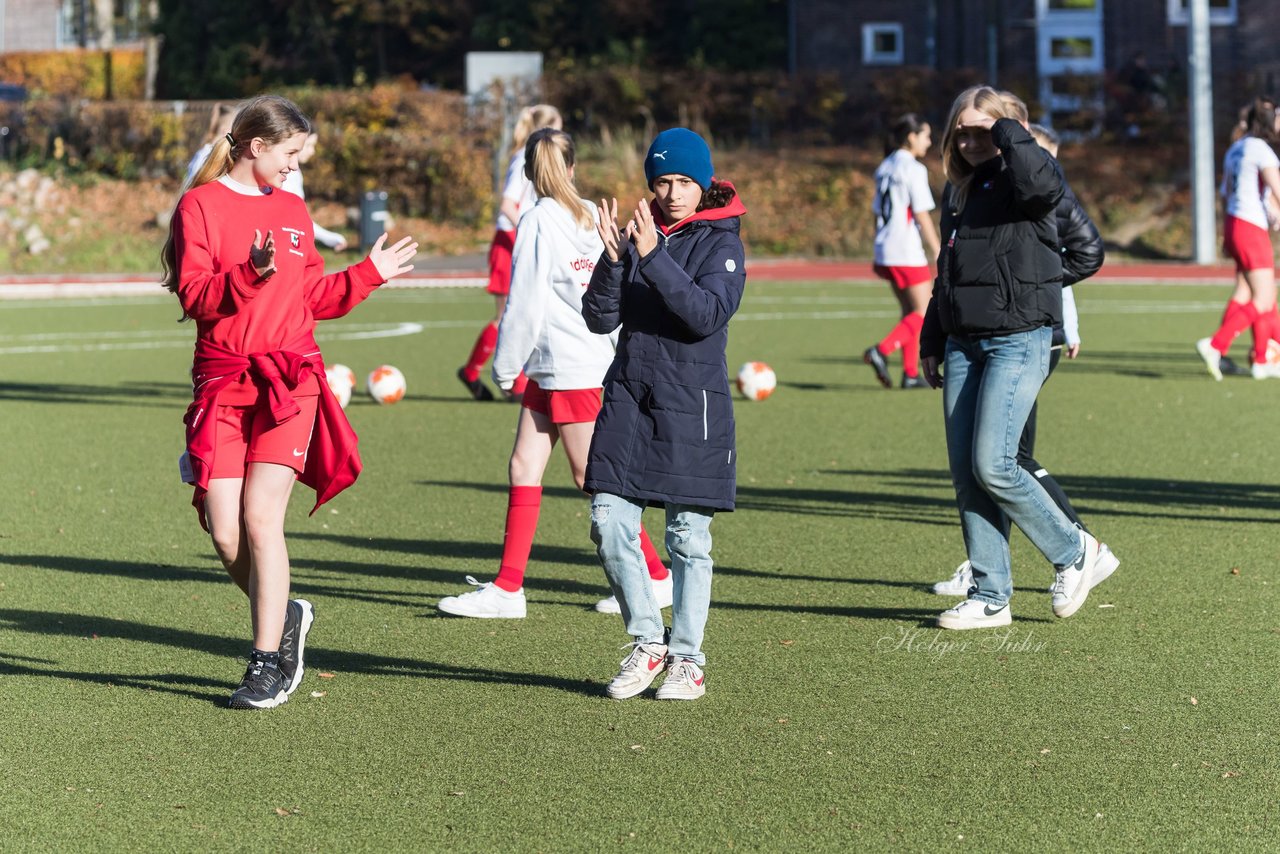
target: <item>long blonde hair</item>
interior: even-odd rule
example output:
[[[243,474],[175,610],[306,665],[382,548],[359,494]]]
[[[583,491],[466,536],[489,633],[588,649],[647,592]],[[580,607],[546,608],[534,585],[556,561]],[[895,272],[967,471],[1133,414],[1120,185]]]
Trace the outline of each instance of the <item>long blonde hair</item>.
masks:
[[[575,162],[575,147],[571,136],[566,132],[552,128],[542,128],[533,132],[527,141],[525,151],[525,174],[532,182],[538,196],[552,198],[572,215],[581,229],[588,230],[594,228],[595,221],[592,212],[579,196],[569,173]]]
[[[309,120],[296,105],[283,97],[267,95],[254,98],[245,103],[236,115],[230,133],[214,140],[212,150],[183,192],[219,179],[228,173],[254,139],[258,138],[268,145],[275,145],[300,132],[310,133],[312,127]],[[174,229],[178,217],[176,207],[169,226],[169,235],[161,254],[163,273],[163,285],[172,292],[177,293],[178,276]]]
[[[513,129],[511,155],[523,150],[529,137],[532,132],[541,128],[548,127],[558,130],[563,128],[563,119],[557,108],[548,104],[538,104],[522,109]]]
[[[962,210],[966,201],[974,169],[959,152],[957,123],[960,115],[966,109],[973,108],[994,119],[1005,118],[1017,118],[1015,105],[1010,104],[997,90],[981,84],[966,90],[957,97],[949,113],[943,139],[943,149],[942,153],[944,172],[948,181],[952,185],[951,200],[956,210]]]

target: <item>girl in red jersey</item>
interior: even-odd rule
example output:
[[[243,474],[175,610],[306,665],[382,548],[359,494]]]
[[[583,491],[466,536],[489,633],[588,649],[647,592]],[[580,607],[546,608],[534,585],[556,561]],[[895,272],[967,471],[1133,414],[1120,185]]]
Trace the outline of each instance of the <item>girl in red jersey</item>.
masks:
[[[493,378],[501,390],[509,390],[524,370],[528,377],[509,466],[510,490],[501,563],[495,582],[482,584],[468,575],[476,590],[442,599],[437,608],[450,615],[481,618],[522,618],[527,615],[523,581],[539,516],[543,475],[555,445],[562,440],[577,487],[583,487],[587,457],[601,403],[602,381],[615,353],[609,335],[591,333],[582,315],[582,297],[603,248],[592,204],[579,198],[573,183],[575,150],[569,133],[545,127],[530,135],[522,162],[538,197],[535,205],[524,213],[515,249],[509,311],[502,316],[494,359]],[[672,604],[672,580],[642,527],[638,536],[648,565],[653,596],[661,608]],[[605,600],[596,609],[618,608],[616,602]]]
[[[886,388],[893,386],[885,358],[900,348],[903,354],[902,388],[927,388],[927,384],[919,375],[919,337],[933,282],[930,264],[935,263],[939,252],[938,233],[929,213],[935,206],[926,169],[920,160],[931,146],[931,127],[912,112],[901,117],[893,124],[886,148],[887,156],[874,175],[876,187],[873,206],[877,221],[874,272],[888,281],[901,309],[901,319],[885,339],[864,352],[864,361],[873,368],[878,381]]]
[[[1269,340],[1280,339],[1280,315],[1277,311],[1274,257],[1268,230],[1280,227],[1280,223],[1269,216],[1266,198],[1269,191],[1272,196],[1280,197],[1280,161],[1272,147],[1278,141],[1276,104],[1267,98],[1257,98],[1246,114],[1246,133],[1230,146],[1224,158],[1224,173],[1221,191],[1225,201],[1224,250],[1236,263],[1236,286],[1215,336],[1198,340],[1196,347],[1211,376],[1221,381],[1223,359],[1235,337],[1246,328],[1253,328],[1252,376],[1259,380],[1273,375],[1266,361]]]
[[[253,645],[245,677],[229,699],[231,708],[268,709],[286,701],[302,680],[304,643],[315,612],[306,600],[289,600],[290,572],[284,534],[284,513],[296,478],[316,489],[318,507],[354,481],[360,470],[355,435],[323,377],[324,363],[314,337],[315,321],[344,316],[383,282],[409,271],[418,245],[407,237],[387,248],[383,234],[362,263],[327,277],[313,241],[311,217],[299,196],[280,190],[287,176],[298,168],[298,156],[312,127],[293,103],[272,95],[248,101],[237,114],[230,132],[218,140],[176,207],[162,256],[166,287],[178,296],[186,318],[195,320],[197,330],[193,376],[194,401],[185,415],[187,450],[182,459],[183,477],[196,487],[193,503],[229,575],[250,599]]]
[[[467,363],[458,369],[457,376],[476,401],[490,401],[493,395],[479,377],[485,364],[493,353],[498,339],[498,329],[504,314],[511,285],[512,253],[516,238],[516,228],[521,216],[532,207],[537,197],[531,179],[526,175],[525,156],[526,142],[532,132],[545,127],[562,129],[562,118],[555,106],[540,104],[522,110],[513,129],[513,146],[501,196],[496,228],[488,256],[490,274],[487,291],[495,296],[496,304],[495,317],[481,331],[474,344]],[[516,399],[524,392],[525,378],[521,374],[506,392],[509,399]]]

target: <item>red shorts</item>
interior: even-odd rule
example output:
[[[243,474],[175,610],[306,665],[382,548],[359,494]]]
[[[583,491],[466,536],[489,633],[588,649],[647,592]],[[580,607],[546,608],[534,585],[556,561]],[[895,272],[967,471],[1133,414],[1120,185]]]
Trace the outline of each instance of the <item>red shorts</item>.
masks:
[[[594,422],[601,408],[602,402],[602,388],[563,390],[543,390],[531,379],[527,384],[521,402],[523,407],[547,416],[555,424]]]
[[[215,458],[210,478],[244,478],[249,463],[262,462],[283,465],[301,473],[305,466],[306,453],[316,418],[319,396],[294,396],[302,412],[279,425],[274,424],[266,406],[218,406],[216,416]]]
[[[873,266],[873,271],[880,277],[888,281],[901,291],[911,287],[932,282],[933,275],[928,265],[915,267],[895,266],[886,266],[877,264]]]
[[[1243,272],[1262,269],[1272,269],[1274,265],[1274,257],[1268,231],[1252,223],[1229,215],[1225,218],[1223,247],[1225,253],[1236,262],[1237,270]]]
[[[515,231],[496,230],[489,250],[488,261],[490,274],[487,289],[489,293],[497,295],[505,295],[509,293],[512,267],[512,255],[515,239]]]

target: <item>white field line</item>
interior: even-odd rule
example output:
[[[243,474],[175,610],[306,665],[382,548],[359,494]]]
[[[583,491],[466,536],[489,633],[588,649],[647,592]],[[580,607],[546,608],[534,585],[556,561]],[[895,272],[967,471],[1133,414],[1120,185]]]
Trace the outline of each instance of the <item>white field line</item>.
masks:
[[[190,326],[178,327],[164,330],[29,333],[21,334],[0,334],[0,355],[72,353],[159,349],[192,347],[194,343],[194,328]],[[365,340],[415,335],[430,329],[474,328],[478,321],[473,319],[390,323],[324,323],[317,330],[317,341]],[[1221,310],[1222,301],[1157,302],[1092,298],[1080,306],[1081,313],[1087,315],[1169,314],[1216,313]],[[896,310],[879,309],[875,310],[842,310],[739,312],[733,320],[746,322],[800,320],[820,321],[897,318],[900,314]],[[864,300],[856,298],[842,300],[831,297],[790,299],[770,297],[752,302],[788,303],[792,305],[823,304],[861,304]],[[455,299],[438,300],[426,299],[421,302],[459,302]],[[94,301],[92,305],[111,303]]]
[[[130,296],[150,296],[162,289],[158,274],[155,281],[96,282],[92,281],[77,282],[73,281],[0,285],[0,301],[11,300],[22,300],[75,299]],[[410,277],[394,280],[383,285],[382,289],[465,288],[487,287],[488,277],[453,277],[424,275],[419,277]]]

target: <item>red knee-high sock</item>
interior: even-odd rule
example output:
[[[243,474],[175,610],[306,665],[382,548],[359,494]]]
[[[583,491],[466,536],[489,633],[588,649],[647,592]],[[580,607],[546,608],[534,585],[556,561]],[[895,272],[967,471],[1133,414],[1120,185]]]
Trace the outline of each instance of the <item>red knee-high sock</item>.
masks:
[[[1277,337],[1280,332],[1280,317],[1275,310],[1264,313],[1259,313],[1252,326],[1253,339],[1253,361],[1266,364],[1270,340]]]
[[[903,345],[903,352],[904,374],[912,378],[918,377],[919,371],[919,352],[920,336],[924,319],[923,315],[912,313],[905,317],[900,325],[906,325],[911,335]]]
[[[668,577],[669,571],[662,561],[646,530],[641,525],[640,534],[640,543],[651,580],[660,581]]]
[[[1211,345],[1220,353],[1225,355],[1235,338],[1245,329],[1253,325],[1258,317],[1258,312],[1252,302],[1241,303],[1232,301],[1228,304],[1220,327],[1211,340]]]
[[[510,486],[503,550],[499,573],[494,583],[500,588],[508,592],[515,592],[523,586],[523,581],[538,520],[542,486]]]
[[[918,376],[919,339],[924,317],[913,312],[904,317],[877,346],[882,355],[889,355],[899,349],[903,349],[904,372],[908,376]]]
[[[482,329],[475,342],[466,364],[463,369],[464,376],[468,381],[473,382],[479,378],[482,369],[495,350],[498,336],[498,323],[491,322]]]

